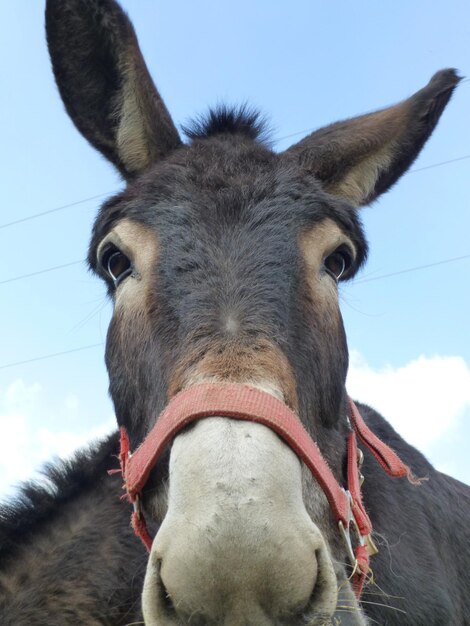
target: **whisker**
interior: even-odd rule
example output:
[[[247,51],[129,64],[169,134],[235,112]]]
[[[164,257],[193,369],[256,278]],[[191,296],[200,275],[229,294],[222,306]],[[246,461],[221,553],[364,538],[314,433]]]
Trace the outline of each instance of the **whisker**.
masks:
[[[346,609],[341,608],[337,608],[337,611],[341,613],[343,612],[349,614],[350,614],[354,611],[349,610],[349,607],[346,607]],[[374,619],[369,616],[367,616],[368,624],[369,622],[372,623],[377,624],[380,626],[381,626],[380,622]],[[337,624],[340,624],[342,622],[337,622]],[[356,609],[355,609],[356,611],[358,610]]]
[[[406,615],[407,611],[382,603],[381,603],[370,601],[362,600],[361,598],[361,604],[365,604],[383,607],[395,611],[402,613]]]
[[[382,624],[378,621],[374,619],[369,616],[367,616],[367,618],[368,622],[375,623],[373,624],[378,624],[379,626],[383,626],[383,624]]]
[[[374,583],[374,585],[380,592],[380,593],[386,597],[390,598],[394,598],[402,600],[406,600],[404,596],[398,596],[392,595],[388,593],[384,590],[376,583]]]
[[[372,596],[379,596],[387,598],[401,600],[405,600],[404,596],[399,596],[391,595],[381,590],[375,592],[371,590],[366,590],[365,588],[362,592],[361,597],[365,595]]]

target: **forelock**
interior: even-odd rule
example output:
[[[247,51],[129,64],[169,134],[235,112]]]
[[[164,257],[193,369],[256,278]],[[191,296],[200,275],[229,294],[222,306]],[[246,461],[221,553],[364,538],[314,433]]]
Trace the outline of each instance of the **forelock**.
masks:
[[[266,120],[260,112],[244,104],[239,106],[233,107],[222,105],[210,109],[206,115],[199,116],[182,126],[182,131],[191,141],[210,137],[221,134],[240,135],[262,144],[269,145],[271,132]]]

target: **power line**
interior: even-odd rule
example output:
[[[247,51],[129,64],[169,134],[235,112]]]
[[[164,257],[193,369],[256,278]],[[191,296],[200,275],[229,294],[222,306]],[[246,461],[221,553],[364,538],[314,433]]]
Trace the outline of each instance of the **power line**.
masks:
[[[115,192],[110,192],[108,193],[103,193],[90,197],[54,208],[41,212],[30,215],[26,217],[22,218],[6,223],[0,225],[0,229],[2,229],[28,221],[53,213],[57,212],[85,203],[89,201],[98,199],[104,196],[110,195]]]
[[[354,282],[353,285],[385,279],[390,277],[433,267],[470,258],[470,254],[466,254],[458,257],[455,257],[431,263],[404,269],[399,271],[360,280]],[[97,343],[60,352],[41,356],[21,361],[10,363],[0,366],[0,370],[5,369],[38,361],[40,361],[76,352],[103,346],[103,343]]]
[[[313,127],[299,131],[293,133],[285,136],[280,137],[274,140],[274,143],[278,143],[286,139],[313,132],[319,128],[317,127]],[[409,173],[413,171],[419,171],[422,169],[428,169],[428,167],[435,167],[441,164],[437,164],[422,168],[418,170],[411,170]],[[470,81],[470,78],[461,80],[459,84],[462,84]],[[455,160],[460,160],[464,158],[469,158],[469,155]],[[442,164],[445,164],[452,161],[443,162]]]
[[[360,280],[354,281],[354,284],[359,284],[382,279],[405,273],[413,272],[418,270],[467,259],[470,255],[464,255],[462,256],[449,258],[431,263],[408,268],[395,272],[371,278],[365,278]],[[58,265],[34,272],[14,277],[0,281],[0,285],[22,280],[39,275],[76,265],[85,263],[82,260],[72,262]]]
[[[278,138],[274,140],[274,143],[278,143],[286,139],[287,139],[300,135],[308,134],[317,130],[317,127],[313,127],[311,128],[310,128],[295,132],[291,134],[281,137]]]
[[[378,276],[354,281],[354,285],[369,282],[375,281],[407,273],[414,272],[419,270],[437,266],[454,262],[470,258],[470,254],[451,258],[423,265],[417,266]]]
[[[117,190],[107,192],[64,205],[45,211],[33,214],[29,216],[16,220],[2,224],[0,224],[0,229],[4,229],[28,221],[53,213],[57,212],[94,200],[107,196],[113,195]],[[412,169],[407,172],[409,174],[450,164],[460,161],[470,159],[470,153],[456,158],[439,162],[418,168]],[[316,129],[307,129],[290,135],[287,135],[276,140],[278,142],[294,136],[311,132]]]
[[[0,370],[30,363],[44,360],[72,353],[86,350],[98,347],[103,346],[103,343],[97,343],[72,349],[64,351],[37,357],[21,361],[10,363],[0,366]]]
[[[72,266],[83,263],[83,260],[58,265],[34,272],[14,277],[0,281],[0,285],[1,285],[39,275],[54,271],[60,269]]]
[[[115,191],[103,193],[57,207],[6,223],[0,225],[0,229],[2,229],[70,208],[93,200],[112,195]],[[24,279],[82,263],[84,261],[75,261],[69,263],[58,265],[35,272],[14,277],[0,281],[0,285]],[[470,154],[455,158],[443,161],[418,168],[412,169],[407,173],[414,173],[446,165],[465,160],[470,159]],[[467,258],[466,256],[453,259],[446,260],[423,266],[419,266],[394,273],[388,274],[382,277],[393,276],[402,273],[410,272],[416,269],[420,269]],[[315,128],[311,128],[278,138],[277,142],[305,133],[312,132]],[[379,277],[357,281],[355,284],[379,279]],[[461,84],[470,81],[470,78],[461,81]]]
[[[57,212],[94,200],[101,198],[105,196],[110,196],[117,192],[115,191],[106,192],[77,201],[60,206],[6,223],[0,225],[0,229],[6,228],[28,221],[53,213]],[[449,164],[470,158],[470,153],[457,158],[444,161],[418,168],[410,170],[408,174]],[[287,139],[312,132],[316,130],[316,127],[310,128],[295,132],[291,134],[280,137],[274,140],[274,143],[278,143]],[[466,83],[470,81],[470,77],[461,81],[460,84]]]
[[[116,192],[112,191],[103,193],[57,207],[6,223],[0,225],[0,229],[6,228],[50,214],[71,208],[87,202],[111,195]],[[470,258],[470,254],[447,259],[423,265],[417,266],[378,276],[355,281],[354,284],[358,284],[380,280],[403,274],[417,271]],[[96,343],[63,351],[1,365],[0,370],[53,358],[103,346],[103,343]],[[82,263],[84,260],[80,260],[43,269],[32,273],[26,274],[0,281],[0,285],[24,279]],[[443,161],[419,168],[410,170],[409,173],[417,172],[442,166],[460,161],[465,160],[470,158],[469,154],[449,160]],[[275,143],[306,133],[313,132],[316,128],[309,128],[278,138]],[[470,81],[470,77],[461,81],[461,84]]]
[[[462,156],[435,164],[433,164],[426,166],[418,168],[411,169],[408,173],[413,173],[433,168],[438,166],[445,165],[468,159],[470,158],[470,154]]]

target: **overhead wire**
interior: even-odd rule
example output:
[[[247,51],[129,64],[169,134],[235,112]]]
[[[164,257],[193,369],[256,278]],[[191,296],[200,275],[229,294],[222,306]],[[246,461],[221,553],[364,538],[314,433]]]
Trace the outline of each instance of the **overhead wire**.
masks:
[[[105,196],[110,196],[117,192],[117,190],[111,191],[92,196],[44,211],[40,212],[2,224],[0,224],[0,229],[4,229],[12,226],[38,218],[52,213],[59,212],[66,209],[71,208],[84,203],[101,198]],[[407,173],[411,173],[425,170],[470,158],[470,153],[457,158],[444,161],[411,170]],[[302,130],[278,138],[274,140],[274,143],[279,143],[287,139],[300,135],[312,132],[317,129],[314,127]],[[470,77],[460,81],[460,84],[466,83],[470,81]]]
[[[47,268],[33,272],[9,278],[4,280],[0,280],[0,285],[22,280],[28,278],[43,274],[57,270],[65,268],[84,263],[84,260],[79,260]]]
[[[0,224],[0,229],[4,229],[15,225],[35,219],[46,215],[64,210],[85,203],[89,201],[95,200],[105,196],[111,195],[116,192],[111,192],[107,193],[103,193],[70,203],[44,211],[40,212],[12,221],[6,223]]]
[[[0,280],[0,285],[18,281],[38,275],[43,274],[67,267],[83,263],[83,259],[50,267],[34,272],[18,276]],[[52,209],[48,211],[32,215],[28,217],[12,222],[0,225],[0,229],[48,214],[57,211],[74,206],[81,203],[110,194],[101,194],[80,201]],[[414,169],[411,170],[407,173],[413,173],[438,167],[450,164],[464,160],[470,159],[470,154],[463,156]]]
[[[401,270],[373,277],[364,278],[364,279],[355,280],[353,284],[356,285],[379,280],[399,275],[433,267],[450,263],[470,258],[470,254],[450,258],[422,265],[415,266]]]
[[[412,267],[382,275],[363,279],[355,281],[351,284],[355,285],[384,279],[399,275],[445,264],[462,260],[470,259],[470,254],[450,258],[427,264]],[[8,363],[0,366],[0,370],[44,360],[80,351],[103,346],[103,343],[97,343],[60,352],[45,355],[11,363]]]
[[[34,214],[9,222],[0,225],[0,229],[4,229],[19,224],[53,213],[77,206],[81,204],[107,196],[112,195],[117,190],[109,192],[103,193]],[[354,285],[380,280],[403,274],[417,271],[470,258],[470,254],[459,256],[409,268],[390,273],[355,281]],[[0,370],[30,363],[49,359],[102,346],[104,343],[97,343],[28,359],[0,365]],[[34,272],[10,278],[0,281],[0,285],[25,279],[82,263],[83,259],[47,268]],[[407,173],[413,173],[446,165],[465,160],[470,158],[470,154],[455,158],[443,161],[418,168],[412,169]],[[316,129],[312,128],[300,131],[278,138],[276,143],[295,136],[306,133],[311,132]],[[469,82],[470,78],[461,81],[461,83]]]
[[[311,127],[306,129],[295,132],[278,138],[274,140],[274,143],[278,143],[284,140],[304,134],[313,132],[313,131],[317,130],[317,127]],[[466,78],[459,82],[460,85],[469,82],[470,78]],[[470,156],[469,154],[467,157],[461,157],[464,158],[469,158]],[[413,171],[419,171],[417,170],[411,170],[409,173]],[[434,165],[428,167],[434,167]],[[421,169],[426,169],[425,167]]]
[[[19,361],[6,364],[0,366],[0,370],[10,368],[15,366],[24,365],[30,363],[44,360],[72,353],[86,350],[98,347],[103,346],[103,343],[95,343],[97,344],[92,344],[59,352],[54,353]]]
[[[461,256],[453,257],[426,264],[415,266],[401,270],[369,278],[360,279],[354,281],[354,285],[362,284],[363,283],[373,281],[419,270],[467,259],[470,258],[470,254],[466,254]],[[30,273],[25,274],[0,281],[0,285],[22,280],[39,275],[76,265],[85,263],[84,259],[54,266]]]
[[[37,213],[15,220],[1,224],[0,225],[0,230],[26,222],[53,213],[77,206],[84,203],[117,193],[118,190],[114,190],[93,196],[44,211]],[[418,168],[411,169],[408,173],[409,174],[438,167],[449,164],[468,159],[470,159],[470,154],[466,154],[455,158],[439,162]],[[288,138],[315,130],[313,129],[308,129],[306,130],[279,138],[277,141],[281,141]]]
[[[466,155],[459,157],[440,162],[439,163],[412,169],[408,172],[409,174],[422,171],[425,170],[435,168],[435,167],[449,164],[464,160],[470,158],[470,154]]]

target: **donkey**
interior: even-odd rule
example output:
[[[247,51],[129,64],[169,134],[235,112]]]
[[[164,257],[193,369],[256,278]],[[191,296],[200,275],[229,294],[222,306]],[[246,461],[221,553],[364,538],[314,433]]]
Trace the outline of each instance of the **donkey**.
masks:
[[[357,210],[388,190],[413,162],[433,130],[459,79],[454,69],[438,72],[424,88],[398,105],[317,130],[282,153],[274,153],[265,140],[260,115],[247,108],[218,108],[183,130],[188,140],[183,142],[145,66],[131,22],[114,0],[47,0],[46,16],[48,44],[58,88],[70,117],[84,137],[114,165],[126,181],[126,189],[103,204],[95,222],[89,250],[89,267],[104,280],[115,307],[105,347],[111,394],[122,433],[121,458],[129,495],[135,506],[134,526],[150,548],[142,599],[144,619],[147,626],[282,626],[331,624],[470,625],[469,575],[470,559],[470,489],[436,470],[373,410],[360,406],[365,425],[345,392],[348,352],[338,301],[338,282],[352,278],[367,258],[367,245]],[[416,476],[429,479],[418,487],[405,478],[391,480],[380,465],[410,466]],[[154,540],[143,525],[143,514],[159,528]],[[354,429],[368,433],[356,454]],[[358,457],[364,456],[361,474],[366,479],[360,497]],[[180,430],[156,437],[173,420]],[[370,515],[374,536],[361,528]],[[356,538],[348,534],[362,515]]]
[[[26,483],[15,498],[0,505],[0,619],[2,626],[77,626],[123,626],[142,622],[140,599],[147,558],[129,526],[127,510],[120,501],[119,489],[122,482],[117,476],[107,477],[107,470],[117,465],[118,438],[116,433],[100,443],[80,452],[70,461],[49,465],[45,475],[46,481],[41,484]]]

